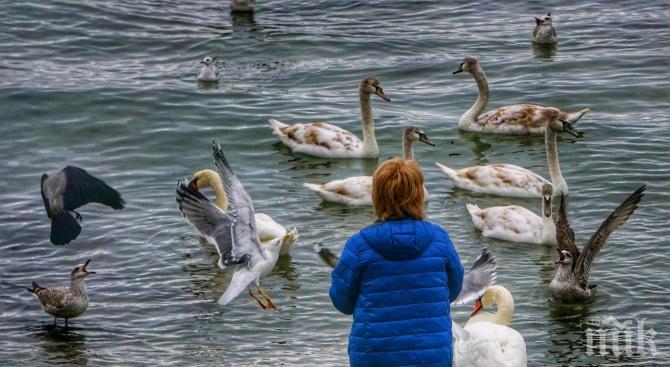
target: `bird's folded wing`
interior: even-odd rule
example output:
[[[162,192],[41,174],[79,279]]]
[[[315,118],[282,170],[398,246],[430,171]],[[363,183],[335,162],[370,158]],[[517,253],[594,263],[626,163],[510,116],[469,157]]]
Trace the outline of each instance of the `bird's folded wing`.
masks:
[[[228,213],[233,219],[235,223],[233,230],[234,241],[233,256],[238,259],[247,254],[253,257],[262,256],[263,252],[260,247],[256,225],[253,203],[250,197],[228,163],[220,147],[215,142],[213,145],[213,153],[216,167],[223,182],[225,191],[229,202],[229,209]]]
[[[496,266],[494,256],[485,248],[483,248],[481,253],[476,259],[468,273],[464,275],[462,289],[457,299],[456,299],[451,303],[455,305],[468,303],[475,300],[481,296],[487,287],[488,287],[494,283],[496,276]]]
[[[219,265],[223,267],[227,260],[232,259],[232,250],[234,246],[233,229],[234,222],[232,218],[205,197],[198,191],[191,188],[185,182],[179,182],[177,189],[177,200],[180,210],[187,221],[204,237],[213,245],[216,247],[221,259]]]
[[[37,295],[39,300],[41,304],[50,310],[55,311],[62,309],[64,306],[63,299],[64,301],[64,296],[67,292],[67,289],[64,287],[57,287],[53,288],[44,288],[40,289]]]
[[[555,223],[556,229],[556,239],[559,252],[565,250],[570,252],[573,256],[573,258],[577,258],[579,255],[579,251],[576,246],[574,233],[569,224],[567,217],[566,208],[565,195],[561,195],[561,201],[558,216]]]
[[[73,210],[81,206],[90,202],[100,203],[111,207],[115,209],[122,209],[125,203],[118,192],[103,181],[93,176],[81,168],[71,166],[67,166],[63,170],[66,177],[66,186],[63,195],[63,208],[66,210]]]
[[[646,186],[642,185],[616,208],[601,225],[588,241],[576,262],[576,275],[582,284],[587,284],[590,273],[591,265],[595,257],[604,246],[608,238],[612,233],[626,222],[634,212],[643,196]]]

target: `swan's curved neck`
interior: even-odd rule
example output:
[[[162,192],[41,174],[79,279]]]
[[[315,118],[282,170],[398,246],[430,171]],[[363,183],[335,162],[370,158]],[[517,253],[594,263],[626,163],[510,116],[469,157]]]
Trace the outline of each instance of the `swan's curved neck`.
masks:
[[[374,130],[374,123],[371,103],[369,95],[360,90],[359,95],[362,122],[363,132],[363,142],[365,149],[369,151],[378,153],[379,149],[377,143]]]
[[[414,160],[413,145],[413,141],[409,139],[408,138],[404,133],[403,135],[403,160]]]
[[[495,318],[494,322],[500,325],[506,326],[510,324],[514,310],[514,303],[512,297],[496,297],[497,312],[495,314]]]
[[[542,228],[542,243],[551,243],[555,241],[556,235],[556,229],[554,221],[552,216],[547,217],[543,212],[542,215],[542,219],[543,223]]]
[[[224,187],[223,183],[220,177],[217,172],[211,171],[206,171],[205,173],[207,177],[206,184],[201,186],[203,187],[210,186],[213,190],[215,194],[215,203],[222,211],[227,212],[229,203],[227,197]]]
[[[549,126],[545,126],[545,144],[547,156],[548,167],[552,184],[554,188],[554,194],[563,195],[568,194],[568,186],[561,172],[558,155],[557,144],[557,133],[552,130]]]
[[[478,97],[472,106],[463,114],[459,120],[459,128],[475,122],[486,106],[489,99],[489,89],[487,80],[484,72],[478,64],[475,69],[469,72],[477,83],[479,93]]]

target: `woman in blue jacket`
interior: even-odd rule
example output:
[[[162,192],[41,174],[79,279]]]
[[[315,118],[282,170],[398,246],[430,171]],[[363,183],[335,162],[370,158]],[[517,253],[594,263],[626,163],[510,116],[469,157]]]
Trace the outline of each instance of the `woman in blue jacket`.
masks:
[[[450,304],[460,293],[463,279],[463,267],[447,233],[441,227],[424,220],[424,203],[423,174],[415,161],[394,159],[381,164],[373,176],[372,202],[378,221],[350,237],[332,274],[330,296],[334,306],[344,314],[354,314],[348,349],[351,366],[452,366],[452,340]]]

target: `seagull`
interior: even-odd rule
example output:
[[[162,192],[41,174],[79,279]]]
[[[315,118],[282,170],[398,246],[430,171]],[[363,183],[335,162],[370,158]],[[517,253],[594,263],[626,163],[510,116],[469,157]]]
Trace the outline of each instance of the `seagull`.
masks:
[[[91,274],[95,274],[95,271],[88,271],[87,267],[91,260],[89,258],[85,263],[74,268],[71,273],[71,283],[70,287],[64,286],[48,288],[40,287],[36,282],[32,282],[32,288],[26,288],[34,297],[40,301],[43,310],[47,313],[54,316],[54,326],[57,326],[57,318],[61,318],[65,319],[65,327],[68,328],[68,319],[75,318],[83,314],[87,309],[89,302],[85,282],[85,278]]]
[[[260,278],[269,274],[277,262],[282,243],[293,235],[290,232],[273,240],[265,246],[261,246],[257,231],[253,204],[251,199],[227,161],[219,145],[214,142],[213,147],[214,158],[229,202],[228,213],[224,212],[205,197],[191,183],[179,182],[177,189],[177,200],[180,209],[186,220],[194,226],[210,243],[214,244],[220,256],[218,264],[221,268],[235,266],[230,284],[218,301],[220,305],[224,306],[230,303],[246,289],[251,297],[264,309],[276,309],[276,305],[260,286]],[[256,292],[265,299],[266,304],[252,292],[252,282],[256,287]]]
[[[553,279],[549,285],[549,293],[553,300],[565,303],[578,303],[587,300],[591,294],[591,289],[595,288],[596,284],[589,284],[589,277],[593,260],[604,246],[610,235],[627,221],[634,212],[643,196],[646,186],[642,185],[617,207],[600,226],[587,242],[581,253],[575,244],[574,234],[568,222],[565,207],[565,200],[562,195],[556,227],[559,258],[555,263],[559,265]]]
[[[200,63],[202,66],[197,77],[198,81],[205,82],[216,82],[219,80],[220,76],[219,70],[216,67],[215,63],[216,59],[209,56],[206,56]]]
[[[118,210],[123,209],[125,203],[118,192],[100,179],[93,176],[83,169],[75,166],[67,166],[56,174],[50,177],[46,173],[41,176],[41,193],[47,215],[52,220],[50,239],[54,245],[64,245],[77,238],[81,231],[79,223],[84,218],[74,210],[90,202],[100,203]],[[71,213],[75,214],[74,218]]]

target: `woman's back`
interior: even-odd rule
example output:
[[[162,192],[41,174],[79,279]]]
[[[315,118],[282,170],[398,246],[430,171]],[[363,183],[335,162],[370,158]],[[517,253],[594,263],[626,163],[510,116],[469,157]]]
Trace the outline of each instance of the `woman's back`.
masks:
[[[427,221],[411,219],[396,219],[369,226],[352,236],[345,246],[341,259],[333,273],[333,281],[330,292],[333,303],[342,313],[353,314],[354,321],[349,341],[350,362],[352,366],[438,365],[451,366],[451,319],[449,313],[449,304],[460,292],[462,281],[463,269],[457,254],[446,232],[439,227]]]

